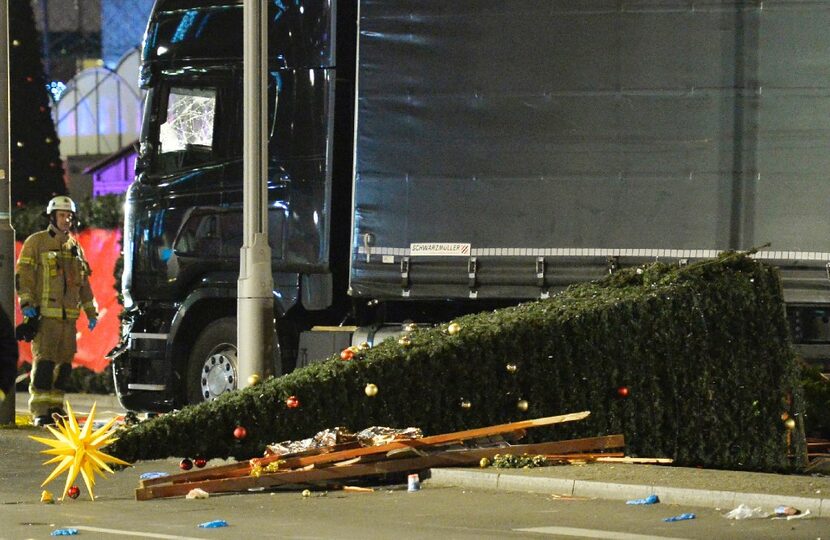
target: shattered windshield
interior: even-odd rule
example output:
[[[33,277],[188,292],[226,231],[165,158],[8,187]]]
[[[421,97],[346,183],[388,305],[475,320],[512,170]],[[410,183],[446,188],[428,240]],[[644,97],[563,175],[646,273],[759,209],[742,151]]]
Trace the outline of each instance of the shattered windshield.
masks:
[[[214,155],[214,124],[216,109],[216,90],[211,88],[182,88],[172,87],[168,96],[165,119],[159,126],[158,158],[161,169],[176,169],[208,162]]]

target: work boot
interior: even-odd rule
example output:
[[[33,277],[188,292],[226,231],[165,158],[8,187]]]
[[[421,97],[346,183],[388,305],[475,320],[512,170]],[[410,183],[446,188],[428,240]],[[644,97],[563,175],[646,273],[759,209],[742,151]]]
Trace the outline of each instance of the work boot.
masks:
[[[51,415],[40,415],[35,417],[33,423],[35,427],[44,427],[48,425],[54,425],[55,422]]]

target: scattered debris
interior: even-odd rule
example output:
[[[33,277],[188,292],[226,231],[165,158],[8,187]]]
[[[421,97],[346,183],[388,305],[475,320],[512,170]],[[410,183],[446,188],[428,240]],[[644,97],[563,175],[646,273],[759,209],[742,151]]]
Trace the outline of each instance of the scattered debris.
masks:
[[[737,520],[759,518],[767,518],[771,515],[763,510],[759,507],[751,508],[747,505],[742,503],[737,507],[723,515],[724,518]]]
[[[349,492],[364,493],[373,493],[375,490],[369,487],[352,486],[346,485],[348,486],[343,486],[343,491]]]
[[[591,497],[578,496],[562,494],[551,494],[550,497],[552,500],[581,501],[592,500]]]
[[[61,529],[56,529],[51,532],[49,536],[64,536],[77,535],[79,534],[78,529],[72,528],[63,528]]]
[[[199,488],[195,488],[188,492],[185,498],[188,499],[206,499],[209,497],[209,493],[208,493],[203,490]]]
[[[775,507],[774,512],[776,517],[784,517],[797,515],[801,513],[798,509],[793,507],[784,505],[782,505]]]
[[[52,504],[54,503],[54,498],[53,494],[49,491],[47,490],[43,490],[41,494],[40,501],[41,503]]]
[[[497,444],[489,438],[484,448],[471,444],[477,440],[499,436],[517,438],[523,435],[525,429],[585,419],[591,413],[583,412],[535,419],[413,439],[398,439],[376,446],[354,446],[353,442],[308,450],[294,454],[273,454],[247,461],[176,474],[161,478],[142,480],[136,492],[136,500],[143,500],[184,495],[197,487],[209,493],[246,491],[251,488],[267,488],[296,485],[323,485],[361,478],[397,473],[411,473],[435,467],[460,466],[475,466],[484,458],[492,459],[499,454],[563,455],[624,447],[624,436],[618,435],[521,445],[510,445],[502,439]]]
[[[658,496],[653,494],[645,498],[635,499],[626,501],[626,504],[631,505],[648,505],[655,504],[660,502]]]
[[[415,492],[420,490],[420,479],[418,473],[408,474],[407,491],[410,492]]]
[[[198,524],[198,528],[216,528],[227,527],[228,523],[224,520],[215,520]]]
[[[361,446],[377,446],[390,443],[397,440],[414,439],[423,437],[421,430],[413,427],[401,429],[377,426],[365,429],[355,434],[344,427],[340,426],[318,432],[315,436],[298,441],[287,441],[271,444],[266,447],[265,456],[302,453],[337,446],[357,448]]]
[[[796,508],[790,506],[782,505],[776,507],[772,514],[764,511],[759,507],[751,508],[744,504],[740,505],[723,516],[726,518],[732,519],[771,518],[775,520],[787,519],[785,520],[802,519],[811,515],[809,508],[803,512]]]
[[[496,468],[531,468],[540,467],[548,465],[547,457],[543,455],[534,455],[524,454],[519,456],[512,454],[497,454],[493,457],[492,466]]]
[[[789,521],[796,519],[802,519],[806,518],[811,515],[809,508],[803,512],[800,512],[797,514],[781,516],[777,515],[771,519],[777,520],[784,519]]]
[[[674,522],[678,521],[691,520],[696,518],[696,515],[693,513],[684,513],[682,514],[662,519],[665,522]]]
[[[140,480],[145,480],[150,479],[161,478],[169,475],[168,473],[164,472],[145,472],[147,473],[143,473],[139,476]]]

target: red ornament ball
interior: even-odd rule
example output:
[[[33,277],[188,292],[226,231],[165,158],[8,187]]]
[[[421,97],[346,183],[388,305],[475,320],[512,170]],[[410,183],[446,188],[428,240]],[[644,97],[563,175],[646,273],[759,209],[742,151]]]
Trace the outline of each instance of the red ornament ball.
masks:
[[[354,351],[350,348],[346,348],[341,351],[340,356],[341,360],[347,361],[353,359],[354,355]]]
[[[190,470],[193,466],[193,462],[189,459],[185,458],[180,461],[179,465],[180,469],[186,471]]]
[[[239,440],[244,439],[247,435],[247,429],[242,426],[238,426],[234,429],[233,434],[233,436],[237,439]]]
[[[34,80],[32,76],[27,76],[26,75],[25,80],[27,83],[32,83]]]
[[[67,490],[67,494],[70,498],[75,499],[80,495],[80,490],[78,486],[72,486]]]
[[[622,398],[625,398],[629,396],[630,392],[629,388],[625,386],[620,386],[622,387],[617,388],[617,395]]]
[[[194,462],[195,466],[199,468],[203,468],[207,465],[207,460],[204,458],[196,458]]]
[[[288,397],[285,402],[287,407],[292,409],[297,408],[300,406],[300,402],[298,398],[297,397],[292,395],[293,396]]]

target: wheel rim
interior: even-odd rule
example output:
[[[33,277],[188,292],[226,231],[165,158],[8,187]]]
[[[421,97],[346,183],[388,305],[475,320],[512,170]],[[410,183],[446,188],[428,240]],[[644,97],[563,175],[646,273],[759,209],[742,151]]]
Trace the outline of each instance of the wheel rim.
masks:
[[[201,379],[200,383],[202,396],[205,400],[211,400],[226,392],[237,389],[237,351],[235,345],[224,343],[214,348],[205,360],[201,372]]]

